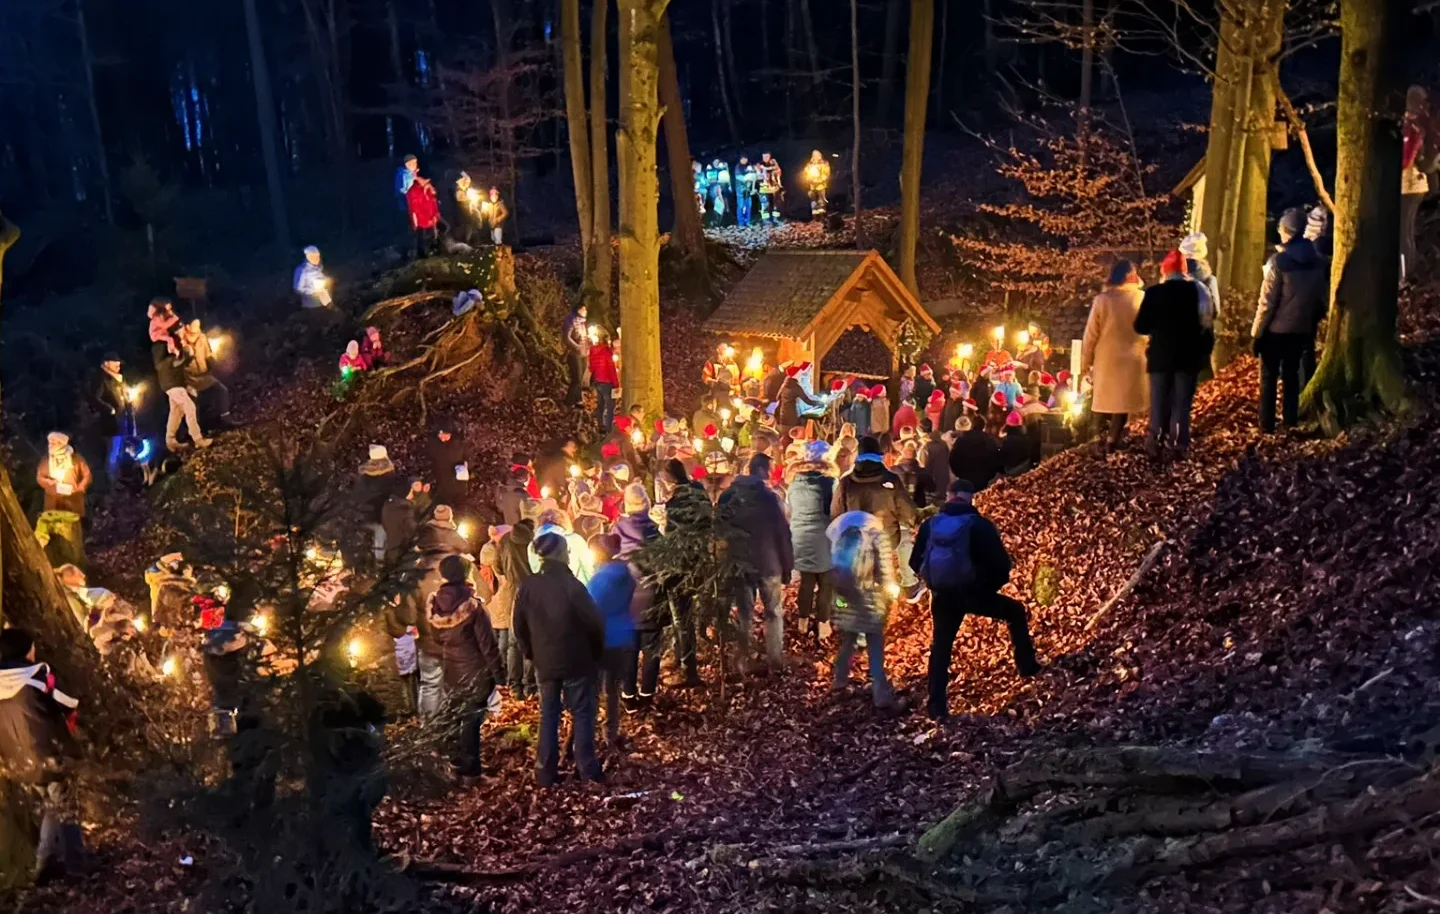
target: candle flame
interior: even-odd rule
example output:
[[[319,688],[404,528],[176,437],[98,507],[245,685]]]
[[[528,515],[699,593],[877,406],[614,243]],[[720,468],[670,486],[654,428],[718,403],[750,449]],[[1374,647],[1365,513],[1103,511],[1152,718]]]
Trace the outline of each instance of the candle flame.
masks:
[[[996,340],[997,344],[1003,343],[1005,335],[1005,329],[1004,325],[997,325],[992,331],[991,336]]]
[[[1016,333],[1016,341],[1022,346],[1028,345],[1031,341],[1031,335],[1028,330],[1021,330]]]
[[[176,658],[172,655],[165,658],[162,663],[161,668],[161,673],[166,677],[174,677],[179,671],[179,664]]]
[[[569,467],[569,476],[572,478],[577,478],[581,476],[581,467],[577,464],[571,464]]]
[[[143,616],[136,616],[131,620],[132,626],[136,632],[143,633],[147,631],[148,627],[148,620]]]
[[[263,636],[267,634],[269,626],[269,617],[263,613],[257,613],[250,619],[250,625],[259,635]]]
[[[962,359],[966,359],[972,357],[974,352],[974,345],[968,342],[957,345],[957,355]]]
[[[637,446],[643,443],[644,438],[643,431],[636,429],[631,432],[631,440]]]
[[[346,645],[346,653],[352,667],[357,665],[364,653],[364,643],[358,636],[350,638]]]

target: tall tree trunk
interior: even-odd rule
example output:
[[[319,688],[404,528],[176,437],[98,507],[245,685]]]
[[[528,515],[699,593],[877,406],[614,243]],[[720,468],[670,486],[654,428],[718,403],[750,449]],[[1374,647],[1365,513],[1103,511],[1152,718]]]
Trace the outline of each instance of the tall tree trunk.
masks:
[[[623,54],[628,83],[623,99],[623,127],[617,135],[617,154],[623,164],[620,203],[620,310],[623,333],[622,389],[628,403],[640,403],[648,417],[664,410],[662,373],[660,360],[658,186],[656,163],[656,137],[661,115],[658,94],[659,70],[658,63],[661,23],[668,0],[619,0],[625,43]]]
[[[409,79],[404,66],[400,38],[399,22],[396,7],[396,0],[387,0],[386,7],[387,25],[392,73],[396,86],[404,89],[408,98]],[[409,138],[413,136],[413,129],[407,128],[407,148]]]
[[[1284,26],[1285,0],[1267,0],[1259,10],[1252,33],[1255,37],[1255,60],[1252,68],[1249,110],[1245,127],[1247,136],[1240,165],[1239,182],[1228,279],[1230,288],[1248,291],[1259,288],[1263,266],[1269,249],[1266,238],[1268,191],[1276,107],[1275,87]]]
[[[492,16],[496,40],[497,64],[506,75],[499,90],[500,119],[503,125],[501,131],[501,154],[508,180],[509,213],[507,235],[513,238],[512,244],[519,241],[518,159],[516,130],[513,109],[512,89],[513,83],[510,67],[511,50],[517,28],[515,15],[510,0],[491,0]]]
[[[889,115],[892,110],[895,79],[898,64],[901,28],[905,0],[886,0],[885,19],[880,82],[876,100],[873,122],[877,128],[882,128],[890,124]]]
[[[1207,235],[1212,258],[1212,267],[1218,268],[1222,257],[1222,227],[1226,196],[1230,183],[1230,152],[1235,136],[1234,124],[1242,39],[1239,23],[1226,4],[1222,4],[1218,44],[1212,86],[1212,99],[1205,162],[1205,182],[1200,215],[1201,230]]]
[[[12,223],[0,211],[0,293],[3,293],[3,269],[5,257],[9,250],[20,239],[20,231],[16,225]],[[4,610],[4,563],[7,553],[0,542],[0,628],[3,628],[5,619]],[[3,309],[3,295],[0,295],[0,309]],[[0,415],[0,425],[3,425],[3,415]]]
[[[255,0],[243,0],[259,131],[272,220],[272,238],[277,245],[288,251],[291,246],[287,212],[277,149],[276,122],[263,36],[256,9]]]
[[[104,136],[96,96],[94,73],[94,60],[89,40],[83,0],[78,0],[76,8],[76,23],[86,75],[88,108],[95,140],[97,162],[102,184],[102,198],[106,223],[114,224],[112,185]]]
[[[732,143],[738,145],[740,141],[738,124],[727,84],[722,43],[722,33],[718,8],[720,0],[712,0],[711,13],[718,88],[724,113]]]
[[[733,105],[740,119],[743,120],[745,109],[745,94],[743,86],[739,80],[734,51],[732,20],[732,13],[735,0],[724,0],[721,9],[722,36],[725,59],[725,75]]]
[[[921,172],[933,37],[934,0],[911,0],[910,33],[908,50],[903,159],[901,179],[901,218],[899,247],[900,277],[913,294],[919,295],[915,271],[917,246],[919,234]]]
[[[584,275],[587,286],[593,281],[593,186],[590,158],[590,140],[585,99],[585,78],[582,57],[579,0],[561,0],[561,42],[562,46],[564,99],[574,188],[582,250],[585,257]]]
[[[1403,0],[1342,0],[1340,18],[1342,40],[1337,117],[1337,149],[1332,297],[1324,352],[1316,374],[1303,396],[1305,412],[1319,415],[1331,431],[1379,407],[1393,414],[1403,407],[1405,391],[1396,327],[1399,272],[1399,228],[1402,79],[1394,49],[1400,25],[1410,6]]]
[[[814,132],[818,126],[821,114],[825,111],[823,76],[820,64],[818,46],[815,33],[809,0],[797,0],[799,7],[800,23],[806,46],[806,50],[810,71],[810,77],[807,89],[808,119],[807,130]]]
[[[865,243],[861,220],[861,182],[859,161],[861,138],[861,81],[859,63],[858,28],[858,0],[851,0],[850,9],[851,62],[852,72],[852,116],[853,126],[851,170],[852,174],[852,191],[854,211],[854,235],[857,249],[864,249]]]
[[[593,278],[589,308],[592,313],[611,319],[613,260],[611,240],[611,199],[609,177],[607,98],[607,19],[609,0],[595,0],[592,11],[590,79],[590,129],[592,185],[592,252],[588,257],[593,267]]]
[[[949,0],[940,0],[940,21],[939,56],[936,62],[936,71],[933,90],[934,98],[933,118],[943,119],[946,113],[944,105],[945,86],[945,65],[947,53],[948,35],[948,10],[950,5]]]
[[[659,102],[663,109],[662,123],[664,130],[674,209],[674,223],[671,240],[686,261],[686,270],[692,282],[708,282],[708,275],[703,228],[699,212],[695,205],[688,135],[678,81],[669,16],[665,15],[660,26],[658,57],[659,75]]]

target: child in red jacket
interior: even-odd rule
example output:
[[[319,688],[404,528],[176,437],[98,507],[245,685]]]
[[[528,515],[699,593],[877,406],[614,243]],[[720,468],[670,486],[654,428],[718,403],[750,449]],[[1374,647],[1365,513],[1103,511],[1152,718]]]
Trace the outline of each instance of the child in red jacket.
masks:
[[[614,391],[619,385],[619,379],[609,335],[605,329],[596,327],[595,332],[595,343],[591,346],[589,354],[589,364],[592,381],[597,392],[599,428],[602,434],[608,434],[614,420]]]

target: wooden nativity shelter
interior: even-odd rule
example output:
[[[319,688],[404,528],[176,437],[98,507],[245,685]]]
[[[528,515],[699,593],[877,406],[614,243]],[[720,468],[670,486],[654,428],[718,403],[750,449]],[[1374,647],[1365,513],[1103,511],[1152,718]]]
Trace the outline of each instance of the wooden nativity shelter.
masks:
[[[705,329],[733,338],[741,349],[773,343],[775,361],[810,361],[813,381],[818,382],[823,357],[847,331],[856,326],[875,335],[891,353],[891,377],[898,373],[897,332],[906,319],[937,334],[940,328],[877,251],[821,250],[771,250],[761,257],[706,322]]]

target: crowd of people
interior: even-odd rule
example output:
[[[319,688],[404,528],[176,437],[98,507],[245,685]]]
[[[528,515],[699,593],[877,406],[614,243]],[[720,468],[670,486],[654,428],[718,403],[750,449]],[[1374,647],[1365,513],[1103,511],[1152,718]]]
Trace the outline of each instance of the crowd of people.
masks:
[[[432,180],[420,174],[419,159],[414,155],[407,155],[396,171],[394,189],[399,209],[407,216],[409,232],[413,238],[416,258],[431,256],[443,250],[450,251],[484,245],[500,246],[505,243],[509,210],[495,185],[487,191],[474,187],[470,174],[460,171],[454,182],[453,192],[455,220],[444,219],[438,193]]]
[[[747,156],[740,156],[734,169],[721,157],[706,165],[694,160],[692,168],[696,205],[702,217],[710,227],[765,225],[779,225],[783,220],[785,186],[781,167],[768,151],[761,154],[760,160],[752,164]],[[827,191],[831,175],[830,163],[819,150],[813,150],[801,173],[809,201],[812,218],[824,216],[828,205]]]

